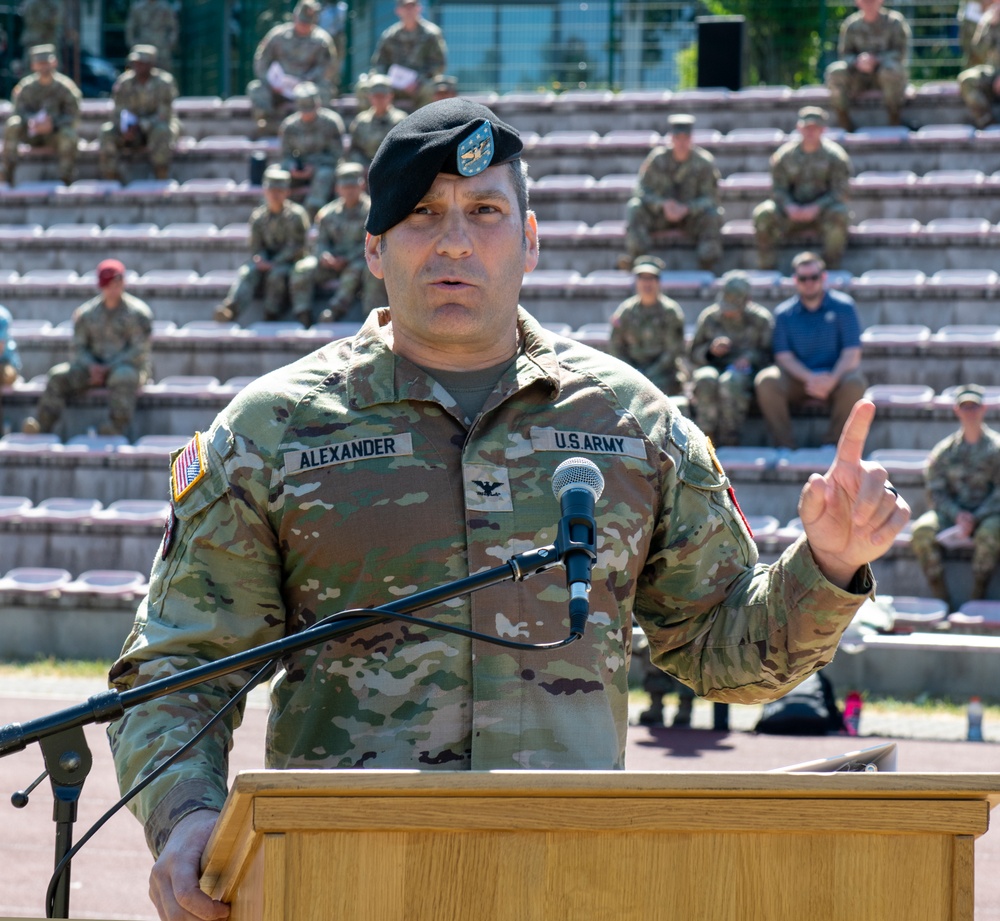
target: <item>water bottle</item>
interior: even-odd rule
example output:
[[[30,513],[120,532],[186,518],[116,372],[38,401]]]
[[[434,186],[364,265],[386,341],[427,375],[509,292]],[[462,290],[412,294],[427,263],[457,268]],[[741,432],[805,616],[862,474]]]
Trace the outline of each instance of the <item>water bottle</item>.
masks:
[[[847,734],[851,736],[857,736],[859,733],[859,727],[863,701],[860,693],[856,691],[850,691],[845,698],[844,713],[844,724]]]
[[[970,698],[967,710],[967,718],[968,722],[967,739],[970,741],[983,741],[982,723],[983,713],[983,707],[980,697],[974,696]]]

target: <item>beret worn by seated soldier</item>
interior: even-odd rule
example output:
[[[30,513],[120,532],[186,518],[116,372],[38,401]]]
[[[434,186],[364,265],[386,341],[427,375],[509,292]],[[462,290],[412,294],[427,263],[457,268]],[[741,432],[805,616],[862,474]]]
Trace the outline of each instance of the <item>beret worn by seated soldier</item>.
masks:
[[[522,148],[521,138],[514,128],[501,120],[488,108],[463,98],[450,98],[422,107],[390,130],[376,153],[369,170],[369,192],[372,204],[365,229],[373,235],[381,234],[402,221],[430,188],[439,172],[469,177],[479,174],[489,166],[501,164],[519,158]],[[407,177],[406,183],[400,183],[399,176]]]

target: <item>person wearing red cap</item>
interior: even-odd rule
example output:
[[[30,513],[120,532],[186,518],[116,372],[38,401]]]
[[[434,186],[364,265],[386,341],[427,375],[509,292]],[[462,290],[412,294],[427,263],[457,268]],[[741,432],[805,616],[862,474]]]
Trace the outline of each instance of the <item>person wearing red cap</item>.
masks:
[[[29,434],[54,431],[68,400],[93,388],[106,387],[109,397],[109,420],[100,426],[100,434],[123,434],[130,424],[140,386],[148,379],[150,372],[150,341],[152,325],[152,311],[144,301],[125,292],[125,266],[117,259],[106,259],[97,266],[98,294],[79,307],[73,314],[75,352],[70,361],[53,366],[35,414],[24,421],[22,430]]]

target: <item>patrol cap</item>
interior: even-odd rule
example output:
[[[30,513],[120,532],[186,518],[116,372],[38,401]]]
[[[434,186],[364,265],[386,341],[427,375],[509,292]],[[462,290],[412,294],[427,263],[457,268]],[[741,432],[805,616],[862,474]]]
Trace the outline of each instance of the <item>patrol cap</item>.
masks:
[[[132,63],[137,62],[144,63],[155,64],[157,57],[157,47],[147,44],[137,44],[132,46],[127,58],[127,62]]]
[[[114,259],[106,259],[99,263],[97,267],[97,282],[99,287],[105,287],[116,278],[125,276],[125,266],[121,261]]]
[[[299,111],[312,111],[319,108],[321,102],[318,88],[313,82],[305,81],[298,84],[294,90],[294,97]]]
[[[671,133],[681,133],[688,134],[692,133],[695,122],[695,117],[689,114],[682,114],[678,113],[668,117],[668,123]]]
[[[652,275],[658,278],[665,267],[665,262],[661,259],[657,257],[649,255],[643,255],[636,258],[633,264],[632,273],[634,276],[645,275]]]
[[[433,102],[420,108],[393,127],[382,142],[369,168],[368,182],[371,204],[366,230],[374,236],[383,233],[403,220],[431,187],[439,173],[468,177],[476,176],[488,167],[520,158],[522,147],[520,136],[514,128],[501,120],[487,107],[460,97],[454,97]]]
[[[29,56],[31,62],[49,61],[53,61],[57,59],[57,52],[54,44],[41,44],[30,47]]]
[[[980,406],[984,400],[984,390],[981,386],[973,384],[968,384],[959,388],[955,395],[955,406],[965,403],[973,403]]]
[[[271,188],[280,189],[289,189],[291,185],[291,174],[277,165],[271,165],[265,170],[262,184],[265,189]]]
[[[293,17],[296,21],[313,24],[317,23],[321,8],[319,3],[314,0],[300,0],[295,6],[293,12]]]
[[[828,113],[822,108],[814,106],[807,106],[800,109],[797,116],[799,122],[806,124],[825,124],[828,120]]]
[[[745,300],[749,297],[751,289],[751,285],[749,277],[746,272],[739,270],[730,270],[722,276],[722,291],[724,298],[736,300]]]
[[[449,91],[453,91],[457,90],[458,81],[456,76],[445,74],[438,74],[433,79],[433,88],[436,90]]]
[[[345,162],[338,165],[335,172],[335,184],[352,185],[360,184],[364,177],[364,168],[361,164],[350,162]]]
[[[387,76],[382,74],[373,74],[368,77],[365,86],[369,94],[376,93],[392,93],[392,87],[391,83]]]

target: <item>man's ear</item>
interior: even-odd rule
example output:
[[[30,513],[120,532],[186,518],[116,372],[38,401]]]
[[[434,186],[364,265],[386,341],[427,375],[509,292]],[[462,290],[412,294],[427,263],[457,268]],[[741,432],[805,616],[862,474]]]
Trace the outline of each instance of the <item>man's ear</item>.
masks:
[[[381,250],[382,240],[382,235],[374,235],[370,234],[366,234],[365,247],[365,254],[368,267],[371,272],[376,278],[383,279],[384,275],[382,268]]]
[[[525,225],[525,235],[526,239],[524,273],[531,272],[537,265],[539,257],[539,246],[538,229],[536,216],[533,211],[528,211],[526,216]]]

